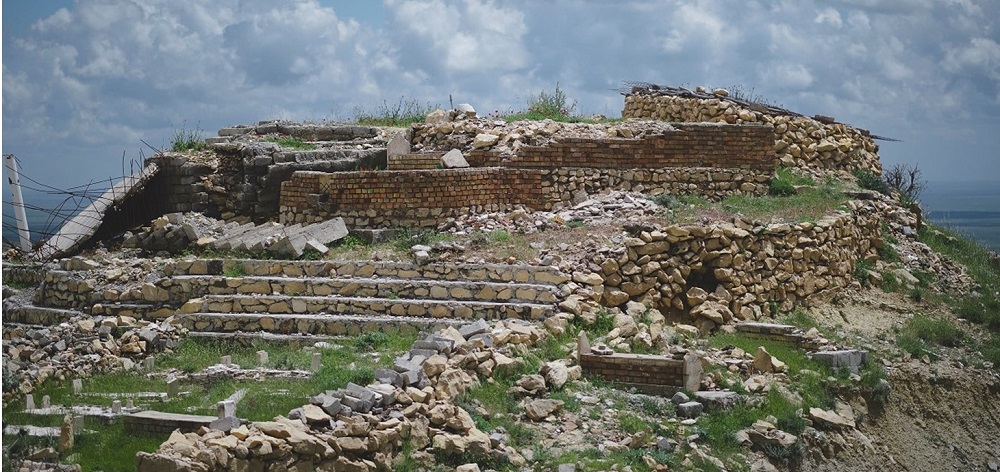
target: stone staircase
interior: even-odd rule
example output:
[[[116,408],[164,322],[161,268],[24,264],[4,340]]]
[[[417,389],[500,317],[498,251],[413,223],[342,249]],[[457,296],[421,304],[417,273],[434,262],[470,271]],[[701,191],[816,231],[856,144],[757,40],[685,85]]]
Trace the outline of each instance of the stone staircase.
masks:
[[[563,298],[560,286],[570,279],[553,267],[489,264],[417,264],[409,262],[337,261],[296,261],[193,259],[168,262],[162,269],[164,277],[146,284],[115,301],[97,303],[89,311],[96,315],[161,319],[172,315],[197,336],[249,335],[258,337],[260,333],[284,336],[339,336],[381,331],[415,332],[449,325],[459,326],[478,319],[496,320],[507,319],[543,320],[557,312],[556,304]]]

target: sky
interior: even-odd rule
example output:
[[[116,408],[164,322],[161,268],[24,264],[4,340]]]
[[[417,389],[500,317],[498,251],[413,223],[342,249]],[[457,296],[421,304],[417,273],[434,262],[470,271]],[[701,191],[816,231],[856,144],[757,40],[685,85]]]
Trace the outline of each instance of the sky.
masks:
[[[221,127],[270,119],[349,121],[360,107],[368,110],[405,99],[428,105],[470,102],[481,113],[523,109],[531,96],[559,85],[576,105],[576,113],[620,116],[624,98],[616,91],[626,80],[672,85],[741,88],[769,101],[807,115],[822,114],[902,142],[880,142],[883,165],[918,165],[928,181],[1000,181],[1000,2],[993,0],[773,0],[769,1],[425,0],[285,0],[9,0],[2,3],[2,152],[17,155],[25,175],[60,188],[122,175],[122,162],[153,153],[140,141],[165,148],[176,131],[200,131],[211,137]]]

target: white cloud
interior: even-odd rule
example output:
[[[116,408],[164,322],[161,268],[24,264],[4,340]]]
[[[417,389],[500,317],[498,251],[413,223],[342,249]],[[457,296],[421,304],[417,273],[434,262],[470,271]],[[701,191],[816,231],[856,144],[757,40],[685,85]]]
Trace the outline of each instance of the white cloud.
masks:
[[[823,113],[874,129],[960,128],[965,115],[974,124],[1000,121],[1000,54],[995,19],[1000,17],[1000,2],[904,0],[752,1],[735,6],[707,0],[658,0],[654,2],[579,0],[552,2],[477,0],[384,0],[381,16],[371,22],[347,14],[356,4],[319,0],[80,0],[33,23],[21,36],[10,38],[3,55],[4,148],[45,147],[50,156],[77,154],[83,145],[117,156],[141,137],[157,145],[169,137],[171,127],[199,125],[210,134],[216,127],[278,117],[291,119],[351,117],[355,105],[371,106],[404,97],[446,106],[449,94],[484,111],[524,108],[527,97],[560,84],[582,113],[618,114],[623,100],[612,90],[628,79],[678,85],[743,86],[802,113]],[[96,172],[99,152],[77,166],[87,172]]]
[[[719,51],[727,45],[735,41],[734,31],[729,29],[724,21],[713,12],[692,4],[683,4],[672,11],[663,12],[663,16],[669,21],[670,29],[666,36],[662,41],[662,48],[669,53],[676,53],[695,46],[702,44],[715,51]]]
[[[835,28],[839,28],[843,26],[843,20],[842,20],[839,12],[833,8],[826,8],[818,13],[813,21],[817,24],[829,24]]]
[[[465,0],[461,2],[445,2],[441,0],[404,1],[398,0],[386,0],[387,8],[393,11],[394,21],[421,40],[428,42],[434,54],[426,55],[428,59],[440,61],[447,70],[456,72],[505,71],[520,69],[526,65],[528,55],[521,40],[527,32],[523,13],[517,9],[501,7],[489,0]]]
[[[941,66],[950,72],[960,72],[966,69],[981,69],[992,75],[1000,74],[1000,45],[991,38],[972,38],[968,44],[948,49]]]
[[[766,83],[789,89],[804,89],[811,86],[814,82],[814,78],[812,74],[806,66],[802,64],[785,62],[771,63],[759,73],[760,83]]]

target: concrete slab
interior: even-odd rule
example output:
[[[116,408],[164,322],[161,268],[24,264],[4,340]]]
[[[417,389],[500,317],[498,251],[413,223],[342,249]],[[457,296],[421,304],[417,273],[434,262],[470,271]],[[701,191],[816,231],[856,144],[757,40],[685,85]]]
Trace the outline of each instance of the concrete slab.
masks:
[[[36,252],[37,257],[47,260],[71,254],[89,241],[102,224],[104,215],[108,209],[121,203],[143,188],[150,179],[158,173],[159,169],[155,164],[148,164],[139,173],[128,176],[110,188],[74,217],[65,223],[58,232],[42,245]]]

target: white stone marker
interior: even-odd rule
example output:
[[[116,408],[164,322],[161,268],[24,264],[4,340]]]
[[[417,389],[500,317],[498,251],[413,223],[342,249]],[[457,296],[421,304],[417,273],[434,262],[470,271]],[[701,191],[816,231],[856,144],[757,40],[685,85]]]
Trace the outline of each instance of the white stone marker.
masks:
[[[235,411],[236,405],[234,401],[230,400],[225,400],[217,403],[217,408],[218,418],[221,419],[235,417]]]
[[[155,358],[151,356],[144,358],[143,362],[144,370],[147,372],[151,372],[154,370],[155,362]]]
[[[74,395],[81,395],[83,389],[82,380],[83,379],[73,379],[72,386]]]
[[[175,377],[171,376],[171,377],[167,379],[167,394],[168,398],[174,398],[178,396],[179,392],[179,380]]]
[[[74,434],[82,434],[84,430],[85,421],[85,417],[82,415],[74,415],[73,420],[73,428]]]
[[[42,407],[43,409],[47,409],[51,407],[51,403],[50,396],[46,395],[42,397]]]
[[[229,367],[232,363],[231,355],[225,355],[221,357],[220,363],[225,366]]]
[[[36,409],[36,407],[33,394],[26,394],[25,401],[26,403],[25,410],[32,410]]]
[[[130,409],[128,410],[134,409],[134,402],[132,398],[126,398],[126,404],[125,408]]]
[[[311,371],[316,372],[320,370],[322,363],[322,358],[321,353],[316,352],[312,354],[311,365]]]
[[[257,359],[258,365],[262,367],[266,365],[268,361],[269,356],[267,351],[265,350],[261,350],[257,351]]]
[[[118,399],[114,399],[116,400],[113,400],[111,409],[113,414],[120,414],[122,410],[122,404],[120,400]]]

